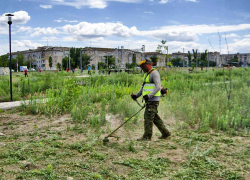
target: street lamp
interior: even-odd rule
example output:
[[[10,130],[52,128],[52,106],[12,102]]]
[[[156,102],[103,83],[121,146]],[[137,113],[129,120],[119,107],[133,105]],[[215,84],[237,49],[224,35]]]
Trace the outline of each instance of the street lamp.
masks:
[[[15,16],[12,14],[7,14],[4,16],[8,16],[8,22],[7,22],[9,25],[9,42],[10,56],[10,65],[9,63],[10,69],[10,91],[11,101],[13,101],[12,94],[12,70],[11,55],[11,28],[12,20],[12,16]]]
[[[81,74],[81,76],[83,72],[82,63],[82,48],[80,48],[80,64]]]

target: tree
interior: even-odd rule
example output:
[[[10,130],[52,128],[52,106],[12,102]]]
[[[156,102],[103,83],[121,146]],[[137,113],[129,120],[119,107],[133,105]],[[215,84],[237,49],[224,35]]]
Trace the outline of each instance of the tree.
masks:
[[[18,67],[21,66],[23,66],[24,62],[24,58],[23,54],[20,53],[18,54],[16,60],[17,58]]]
[[[183,63],[183,59],[179,57],[176,58],[172,59],[171,58],[171,62],[173,66],[177,66],[182,67],[183,65],[182,61]]]
[[[167,58],[167,62],[169,57],[170,59],[170,56],[168,54],[168,46],[165,45],[167,41],[166,40],[162,40],[160,45],[159,43],[156,51],[156,52],[161,53],[164,58],[164,63]],[[160,60],[161,62],[161,59]]]
[[[82,54],[82,63],[83,67],[85,67],[90,64],[91,58],[91,57],[86,54]]]
[[[8,67],[9,66],[8,63],[8,56],[7,55],[4,55],[0,56],[0,67]]]
[[[110,66],[115,65],[115,57],[111,56],[108,58],[108,64],[109,68]]]
[[[64,57],[62,60],[62,67],[65,71],[66,70],[68,63],[68,57]]]
[[[239,62],[238,57],[237,55],[234,55],[234,58],[230,59],[230,62]]]
[[[52,64],[52,57],[50,55],[49,60],[49,66],[51,70]]]
[[[133,64],[137,64],[136,61],[136,53],[134,53],[132,58],[132,62]]]
[[[189,66],[191,66],[192,56],[189,50],[188,53],[188,62]]]
[[[194,62],[195,62],[198,56],[198,50],[196,49],[197,50],[192,49],[194,58],[193,61]]]
[[[204,53],[201,53],[201,60],[206,61],[207,61],[207,51],[206,49]]]
[[[151,56],[150,58],[153,63],[153,65],[155,65],[156,66],[158,59],[156,55]]]
[[[57,70],[61,70],[61,63],[57,62],[59,63],[56,64]]]

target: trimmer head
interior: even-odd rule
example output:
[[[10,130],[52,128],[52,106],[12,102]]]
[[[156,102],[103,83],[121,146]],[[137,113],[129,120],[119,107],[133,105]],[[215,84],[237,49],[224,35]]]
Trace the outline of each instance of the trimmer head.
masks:
[[[109,142],[109,140],[106,136],[103,140],[103,143],[105,143]]]

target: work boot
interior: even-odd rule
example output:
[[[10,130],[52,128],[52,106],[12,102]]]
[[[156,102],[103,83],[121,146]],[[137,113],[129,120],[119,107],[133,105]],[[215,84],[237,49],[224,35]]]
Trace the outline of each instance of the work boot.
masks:
[[[138,139],[136,140],[138,141],[151,141],[151,138],[147,137],[142,137]]]
[[[159,139],[167,139],[170,135],[171,137],[171,133],[169,132],[166,134],[162,134],[162,136],[160,137],[157,138]]]

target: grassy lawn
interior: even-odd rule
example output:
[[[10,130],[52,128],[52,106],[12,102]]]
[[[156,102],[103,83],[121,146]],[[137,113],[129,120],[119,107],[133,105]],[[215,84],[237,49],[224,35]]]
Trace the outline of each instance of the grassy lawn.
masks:
[[[140,89],[143,75],[122,73],[106,76],[74,77],[80,75],[79,71],[74,75],[64,72],[48,72],[39,74],[35,72],[27,78],[21,78],[14,83],[15,99],[31,99],[30,103],[13,110],[0,112],[0,179],[67,179],[71,177],[75,179],[226,179],[250,179],[250,135],[249,131],[250,125],[250,70],[241,68],[237,69],[204,71],[196,73],[188,73],[176,68],[168,72],[160,70],[162,86],[167,87],[169,91],[168,95],[160,100],[159,113],[172,134],[171,138],[164,140],[158,140],[159,132],[155,127],[152,142],[139,142],[135,140],[143,135],[143,111],[133,118],[124,126],[115,133],[115,137],[109,138],[109,143],[103,144],[104,137],[130,117],[140,108],[130,97],[130,93],[135,93]],[[0,95],[2,99],[8,98],[8,79],[1,77],[0,86]],[[33,99],[45,99],[49,99],[44,103],[38,103]]]

